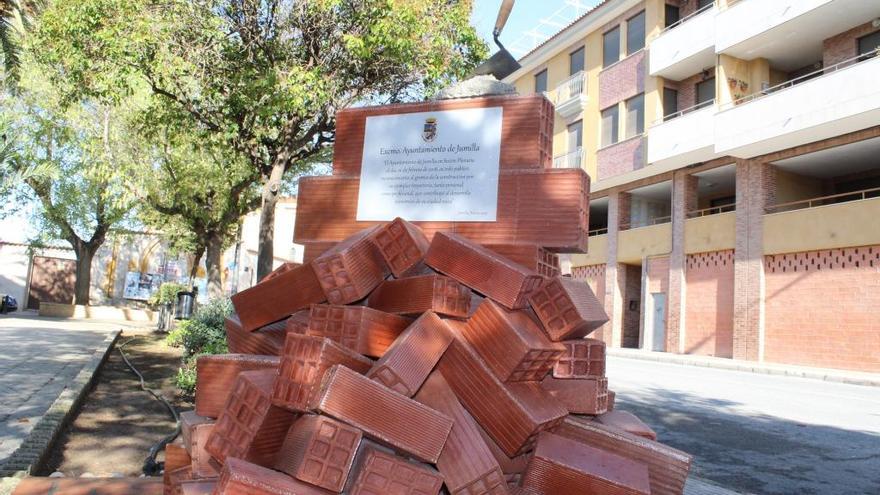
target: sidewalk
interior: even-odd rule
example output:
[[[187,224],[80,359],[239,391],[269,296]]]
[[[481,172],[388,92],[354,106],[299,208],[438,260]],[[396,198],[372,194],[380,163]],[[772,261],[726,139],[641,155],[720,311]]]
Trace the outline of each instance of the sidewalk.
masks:
[[[660,352],[655,352],[638,349],[625,349],[608,347],[606,351],[608,356],[622,358],[719,369],[783,376],[789,376],[855,385],[880,387],[880,373],[872,373],[852,371],[755,362],[703,356],[675,354]]]

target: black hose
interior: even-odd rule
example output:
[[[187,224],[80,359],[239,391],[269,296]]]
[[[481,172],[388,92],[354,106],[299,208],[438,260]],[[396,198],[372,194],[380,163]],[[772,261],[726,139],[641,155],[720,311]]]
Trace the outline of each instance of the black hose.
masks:
[[[123,350],[126,345],[138,338],[134,337],[116,347],[123,360],[130,370],[136,374],[140,381],[140,388],[150,394],[157,400],[163,403],[170,413],[176,423],[175,431],[162,439],[151,447],[143,466],[143,473],[148,476],[154,476],[159,474],[164,468],[164,463],[155,461],[158,453],[164,449],[166,445],[174,441],[181,431],[181,427],[179,415],[175,408],[160,394],[146,386],[145,380],[143,376],[132,364]]]

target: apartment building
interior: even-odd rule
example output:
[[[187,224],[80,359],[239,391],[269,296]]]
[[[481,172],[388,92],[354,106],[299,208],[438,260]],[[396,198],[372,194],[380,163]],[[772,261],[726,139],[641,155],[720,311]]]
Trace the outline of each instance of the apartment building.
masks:
[[[572,276],[586,281],[603,301],[611,321],[595,334],[612,346],[851,370],[880,372],[880,56],[880,0],[606,0],[519,60],[523,67],[506,79],[522,93],[543,92],[555,103],[554,167],[583,167],[592,178],[589,254],[572,256]]]

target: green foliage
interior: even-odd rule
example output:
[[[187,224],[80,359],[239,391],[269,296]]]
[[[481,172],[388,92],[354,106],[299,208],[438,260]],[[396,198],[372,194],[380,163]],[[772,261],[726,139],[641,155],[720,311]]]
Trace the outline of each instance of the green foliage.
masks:
[[[178,387],[185,393],[191,394],[195,387],[195,373],[196,359],[202,355],[222,354],[228,352],[225,328],[225,318],[233,313],[233,308],[231,302],[228,298],[216,298],[199,307],[194,313],[191,319],[180,322],[177,326],[166,338],[166,344],[175,347],[182,346],[184,350],[182,364],[175,379]]]
[[[174,304],[177,300],[177,293],[183,291],[189,290],[189,287],[183,284],[172,282],[166,282],[161,284],[158,291],[149,298],[148,304],[153,307],[158,307],[167,304]]]

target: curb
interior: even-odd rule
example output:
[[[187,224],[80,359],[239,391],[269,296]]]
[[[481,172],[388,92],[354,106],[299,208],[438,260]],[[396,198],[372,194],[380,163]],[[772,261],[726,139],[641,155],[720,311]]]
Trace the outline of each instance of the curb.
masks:
[[[672,354],[609,347],[606,351],[608,356],[636,360],[728,370],[780,376],[785,376],[817,380],[853,385],[880,387],[880,374],[857,372],[851,372],[840,370],[769,364],[748,361],[709,357]]]
[[[28,436],[14,453],[0,464],[0,476],[18,478],[32,473],[42,467],[47,460],[47,456],[62,430],[70,421],[94,383],[97,372],[105,362],[111,350],[121,334],[121,330],[115,330],[106,337],[99,349],[94,352],[90,361],[86,363],[72,381],[61,393],[36,424]],[[7,478],[0,484],[0,495],[4,494]]]

